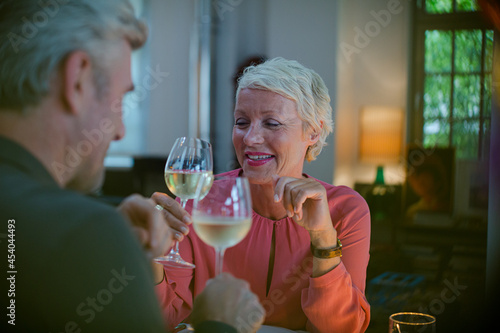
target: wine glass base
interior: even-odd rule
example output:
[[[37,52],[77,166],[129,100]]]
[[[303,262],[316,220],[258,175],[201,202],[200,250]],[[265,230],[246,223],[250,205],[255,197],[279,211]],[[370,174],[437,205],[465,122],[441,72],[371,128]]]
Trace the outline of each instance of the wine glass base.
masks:
[[[191,269],[195,268],[195,265],[191,263],[185,261],[180,257],[168,256],[164,256],[166,257],[160,257],[154,258],[155,262],[163,265],[164,266],[176,268],[180,268]]]

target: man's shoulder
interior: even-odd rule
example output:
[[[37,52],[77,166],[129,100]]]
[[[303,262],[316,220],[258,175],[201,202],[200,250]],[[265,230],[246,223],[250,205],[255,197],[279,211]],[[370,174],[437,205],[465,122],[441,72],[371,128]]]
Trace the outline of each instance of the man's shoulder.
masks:
[[[3,188],[0,196],[1,200],[0,205],[4,207],[4,212],[10,212],[11,214],[30,217],[47,218],[55,217],[64,218],[69,218],[75,221],[85,219],[86,216],[104,215],[108,218],[119,215],[114,207],[96,199],[74,191],[60,188],[56,186],[47,186],[40,184],[26,182],[15,188]]]
[[[0,177],[0,219],[5,220],[15,220],[23,239],[38,244],[47,249],[55,246],[68,235],[78,233],[99,229],[103,233],[125,233],[129,232],[124,219],[113,206],[106,204],[77,192],[39,183],[27,177],[14,176],[15,183],[5,181],[5,177]]]

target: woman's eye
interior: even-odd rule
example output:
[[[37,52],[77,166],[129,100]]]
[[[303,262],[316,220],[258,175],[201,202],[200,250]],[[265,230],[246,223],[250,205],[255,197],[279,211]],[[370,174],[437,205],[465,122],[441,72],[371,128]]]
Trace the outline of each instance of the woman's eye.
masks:
[[[273,121],[269,121],[265,122],[265,125],[269,127],[276,127],[280,126],[280,123]]]
[[[248,122],[247,121],[242,119],[239,119],[235,121],[235,126],[243,126],[248,125]]]

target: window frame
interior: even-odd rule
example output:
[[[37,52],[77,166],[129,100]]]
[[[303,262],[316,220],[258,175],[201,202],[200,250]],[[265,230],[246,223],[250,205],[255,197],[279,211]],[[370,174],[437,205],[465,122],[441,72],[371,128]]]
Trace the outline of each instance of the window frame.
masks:
[[[125,137],[118,141],[112,141],[106,154],[105,163],[105,167],[124,167],[129,168],[133,164],[132,159],[136,156],[146,155],[147,151],[147,145],[146,138],[150,101],[150,93],[144,85],[144,78],[151,74],[147,71],[150,65],[151,54],[150,37],[149,35],[144,46],[131,52],[131,73],[134,84],[134,91],[128,92],[123,98],[122,103],[123,121],[125,128]],[[136,16],[148,24],[151,18],[150,14],[151,6],[150,0],[129,0],[133,7]]]
[[[408,100],[408,109],[407,142],[418,143],[423,146],[424,116],[425,66],[425,32],[428,30],[483,30],[483,37],[485,35],[484,30],[493,30],[493,26],[485,19],[480,11],[474,12],[458,12],[441,14],[427,13],[425,10],[425,0],[413,1],[411,20],[411,34],[413,50],[410,54],[410,76]],[[474,160],[480,160],[488,157],[483,155],[484,139],[483,131],[480,129],[478,139],[478,154]],[[484,85],[481,85],[481,101],[479,121],[482,126],[484,123],[484,105],[483,101],[484,91]],[[452,51],[452,68],[450,74],[453,82],[454,77],[456,73],[454,69],[454,59],[455,47],[453,44]],[[484,79],[484,54],[482,54],[481,61],[481,78]],[[451,101],[450,109],[453,110],[453,83],[451,89]],[[452,147],[452,135],[449,135],[448,147]],[[484,49],[485,38],[482,39],[483,47],[482,53]],[[448,121],[451,131],[452,122]]]

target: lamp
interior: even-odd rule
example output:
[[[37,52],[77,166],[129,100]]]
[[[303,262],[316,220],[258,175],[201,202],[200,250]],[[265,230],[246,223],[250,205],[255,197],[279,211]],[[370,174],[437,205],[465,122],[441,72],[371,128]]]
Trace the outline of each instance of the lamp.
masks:
[[[372,221],[376,222],[394,218],[397,214],[395,202],[397,198],[396,191],[396,187],[385,185],[383,166],[387,164],[399,162],[399,158],[401,153],[402,143],[403,110],[399,108],[368,106],[362,108],[360,118],[360,141],[359,152],[360,161],[366,163],[372,163],[377,165],[377,171],[375,180],[373,184],[366,192],[364,196],[370,208]],[[392,237],[394,241],[394,233]]]
[[[361,162],[377,164],[377,172],[374,184],[385,184],[383,169],[383,164],[398,163],[401,152],[402,142],[403,109],[397,108],[372,106],[362,107],[360,121],[361,130],[359,151]]]

